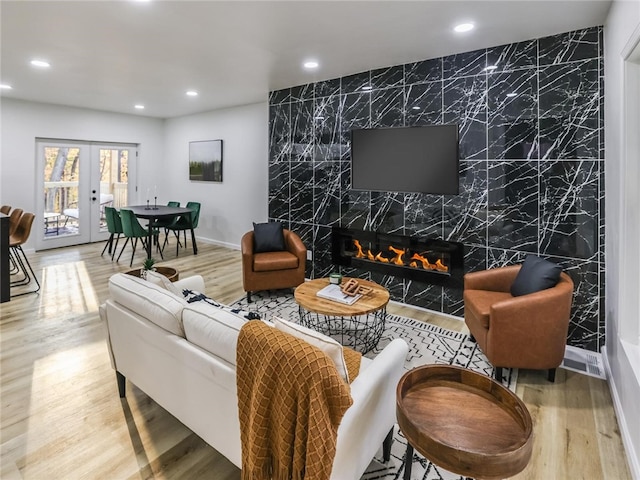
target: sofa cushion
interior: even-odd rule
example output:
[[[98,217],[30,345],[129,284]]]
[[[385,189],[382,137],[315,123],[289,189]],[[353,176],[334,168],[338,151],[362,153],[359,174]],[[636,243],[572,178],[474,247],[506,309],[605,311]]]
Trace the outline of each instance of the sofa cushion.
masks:
[[[254,253],[281,251],[285,251],[285,246],[283,230],[283,226],[281,222],[269,222],[265,223],[253,223],[254,229]]]
[[[182,317],[186,339],[190,342],[226,361],[232,365],[236,365],[236,357],[237,341],[240,330],[247,320],[240,316],[206,303],[199,302],[191,304],[184,308]]]
[[[277,329],[302,339],[321,350],[330,357],[335,365],[339,375],[349,384],[349,378],[343,351],[342,345],[335,340],[321,333],[298,324],[274,316],[273,321]]]
[[[182,310],[187,304],[185,300],[154,284],[143,279],[130,275],[120,273],[112,276],[109,281],[109,290],[111,298],[116,302],[170,332],[180,336],[185,336],[182,324]]]
[[[257,272],[295,269],[298,267],[299,261],[295,255],[287,251],[283,251],[279,252],[271,252],[261,253],[254,255],[253,266],[253,271]]]
[[[553,287],[557,284],[563,268],[559,265],[534,255],[527,255],[511,287],[511,295],[516,296],[525,295]]]
[[[152,270],[148,270],[146,274],[146,280],[159,286],[178,296],[182,296],[182,291],[173,284],[166,276]]]

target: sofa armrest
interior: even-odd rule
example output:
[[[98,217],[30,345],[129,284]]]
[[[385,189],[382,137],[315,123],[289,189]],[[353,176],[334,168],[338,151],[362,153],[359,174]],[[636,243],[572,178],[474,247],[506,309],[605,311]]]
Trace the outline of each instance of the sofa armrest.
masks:
[[[337,449],[331,479],[359,479],[378,450],[389,431],[396,422],[396,389],[400,378],[404,372],[404,366],[409,348],[403,339],[395,339],[387,345],[365,370],[361,372],[351,385],[352,406],[346,412],[339,427]]]
[[[493,291],[498,292],[510,292],[510,288],[518,273],[521,267],[520,265],[514,265],[512,266],[502,267],[468,273],[464,275],[464,289]]]
[[[103,325],[106,336],[107,347],[110,358],[111,365],[114,370],[116,370],[115,358],[113,353],[107,320],[107,311],[106,302],[99,306],[99,315]]]
[[[287,250],[298,257],[299,261],[304,265],[306,261],[306,254],[307,250],[306,247],[298,235],[294,232],[285,229],[284,232],[285,242]]]
[[[204,293],[205,285],[203,277],[199,275],[195,275],[179,280],[174,283],[175,287],[181,290],[185,289],[194,290],[201,293]]]

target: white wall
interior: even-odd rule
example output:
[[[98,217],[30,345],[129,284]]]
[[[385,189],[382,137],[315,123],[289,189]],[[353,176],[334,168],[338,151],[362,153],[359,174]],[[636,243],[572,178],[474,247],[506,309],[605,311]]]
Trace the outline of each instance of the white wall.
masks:
[[[139,144],[139,156],[137,168],[138,197],[131,200],[144,204],[146,188],[157,185],[160,204],[170,200],[201,202],[202,208],[197,236],[202,240],[238,248],[242,234],[252,228],[252,221],[266,221],[268,212],[268,106],[266,102],[165,120],[2,98],[0,113],[0,204],[7,204],[36,213],[36,160],[35,139],[39,138]],[[190,141],[223,139],[223,183],[191,182],[188,177],[188,145]],[[34,238],[27,243],[27,248],[35,248]]]
[[[36,171],[36,138],[45,138],[86,141],[130,143],[139,144],[139,156],[137,170],[139,183],[143,178],[159,184],[162,171],[164,120],[144,117],[23,101],[3,97],[0,112],[0,204],[8,204],[36,214],[36,180],[39,176]],[[27,244],[26,248],[34,248],[35,240],[32,236]],[[142,202],[142,196],[134,200]]]
[[[188,200],[201,202],[201,213],[197,236],[202,240],[239,249],[241,236],[252,227],[252,222],[267,221],[268,211],[268,104],[264,102],[166,120],[164,147],[164,163],[161,182],[164,195],[159,201],[178,200],[184,205]],[[223,139],[223,183],[189,181],[188,162],[189,141]]]
[[[640,319],[640,310],[638,302],[639,278],[637,270],[625,269],[625,263],[635,256],[626,253],[626,249],[638,246],[640,242],[638,225],[629,222],[638,222],[638,215],[633,220],[629,215],[630,211],[637,211],[637,205],[640,199],[634,179],[627,181],[627,177],[637,168],[629,168],[627,162],[640,162],[640,152],[635,147],[630,151],[625,151],[625,130],[628,125],[628,99],[625,95],[625,65],[623,53],[629,50],[630,41],[640,38],[640,0],[616,0],[612,5],[605,27],[605,129],[606,133],[605,156],[606,205],[606,296],[607,300],[605,357],[611,390],[627,455],[634,478],[640,478],[640,377],[640,347],[638,343],[638,323]],[[637,131],[628,133],[637,136]]]

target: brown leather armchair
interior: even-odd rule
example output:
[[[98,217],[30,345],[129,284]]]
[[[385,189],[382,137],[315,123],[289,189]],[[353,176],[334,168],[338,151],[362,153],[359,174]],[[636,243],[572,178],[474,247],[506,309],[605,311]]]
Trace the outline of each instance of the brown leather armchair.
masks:
[[[241,242],[243,273],[243,286],[247,294],[247,301],[251,303],[251,292],[272,289],[293,288],[304,282],[305,276],[306,254],[307,249],[298,235],[287,229],[283,230],[286,251],[254,253],[254,232],[250,231],[243,235]]]
[[[557,286],[529,294],[515,297],[511,295],[510,288],[520,269],[521,265],[516,265],[469,273],[464,276],[464,314],[465,322],[475,340],[495,369],[496,380],[501,381],[503,368],[548,369],[548,378],[551,383],[555,380],[555,370],[563,361],[569,322],[574,284],[566,273],[561,273]]]

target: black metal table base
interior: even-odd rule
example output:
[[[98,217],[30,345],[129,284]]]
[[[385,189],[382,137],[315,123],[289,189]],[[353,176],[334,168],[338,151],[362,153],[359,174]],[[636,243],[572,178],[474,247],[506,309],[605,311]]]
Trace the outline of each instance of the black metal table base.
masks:
[[[302,325],[329,336],[333,338],[344,346],[348,346],[364,354],[374,349],[377,345],[385,329],[386,315],[386,308],[384,307],[368,314],[356,316],[331,316],[308,311],[299,305],[300,321]]]

